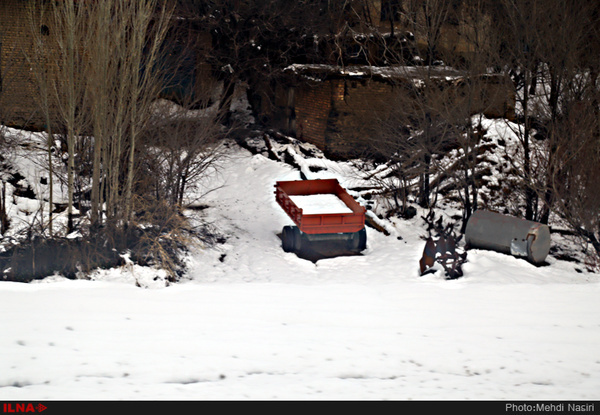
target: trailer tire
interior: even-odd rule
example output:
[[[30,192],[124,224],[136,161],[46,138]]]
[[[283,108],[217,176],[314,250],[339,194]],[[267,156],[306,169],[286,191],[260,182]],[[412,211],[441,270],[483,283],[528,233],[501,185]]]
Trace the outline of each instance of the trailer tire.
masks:
[[[293,227],[293,246],[294,252],[298,253],[302,251],[303,245],[302,239],[302,234],[299,228],[297,227]]]
[[[358,232],[359,242],[358,247],[359,251],[362,251],[366,249],[367,243],[367,237],[366,228],[364,228]]]
[[[282,232],[282,247],[285,252],[294,252],[295,246],[295,236],[294,227],[290,226],[284,226]]]
[[[351,251],[355,251],[360,252],[366,249],[366,229],[364,228],[357,232],[353,233],[349,239],[348,244],[348,249]]]

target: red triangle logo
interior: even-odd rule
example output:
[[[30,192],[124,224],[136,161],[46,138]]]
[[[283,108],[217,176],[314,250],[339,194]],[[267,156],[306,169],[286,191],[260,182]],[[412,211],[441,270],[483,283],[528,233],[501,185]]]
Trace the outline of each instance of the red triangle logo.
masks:
[[[45,410],[46,408],[47,410],[47,407],[41,404],[39,404],[36,406],[37,412],[41,412]]]

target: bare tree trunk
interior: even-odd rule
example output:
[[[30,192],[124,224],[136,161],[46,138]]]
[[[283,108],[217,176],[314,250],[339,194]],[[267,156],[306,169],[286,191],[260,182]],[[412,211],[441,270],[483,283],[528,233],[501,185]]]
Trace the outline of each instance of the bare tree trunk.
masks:
[[[54,137],[52,130],[48,122],[47,136],[47,145],[48,167],[48,186],[49,190],[48,201],[49,206],[48,211],[48,224],[49,236],[52,237],[53,235],[53,213],[54,205],[53,201],[54,185],[54,172],[52,156],[53,155]]]
[[[524,217],[528,220],[534,220],[534,209],[535,193],[531,184],[532,179],[531,168],[530,141],[531,127],[531,123],[529,105],[529,96],[530,74],[529,70],[525,69],[525,83],[523,89],[523,98],[522,102],[524,117],[524,128],[522,138],[522,143],[524,154],[523,159],[525,194],[525,206],[526,212]]]
[[[8,227],[8,218],[6,212],[6,184],[3,180],[1,184],[0,203],[0,234],[4,234]]]
[[[75,163],[75,142],[79,133],[83,128],[84,121],[78,116],[77,112],[81,113],[81,109],[85,99],[85,69],[82,64],[83,59],[82,52],[86,46],[87,28],[83,26],[83,17],[82,8],[75,5],[74,0],[68,0],[52,5],[53,30],[57,48],[55,56],[57,71],[56,78],[52,81],[54,96],[66,130],[68,159],[67,164],[67,188],[68,196],[67,213],[68,217],[67,234],[74,230],[73,215]]]
[[[133,208],[132,191],[135,172],[135,161],[136,143],[140,130],[146,125],[151,103],[160,90],[160,76],[162,72],[161,63],[161,46],[168,29],[168,22],[172,11],[167,8],[162,8],[161,14],[156,18],[151,41],[147,48],[147,30],[150,26],[154,17],[157,4],[156,0],[147,0],[130,3],[131,25],[137,29],[132,37],[129,47],[129,68],[131,80],[130,113],[131,117],[130,126],[129,149],[125,190],[125,207],[124,218],[127,223],[132,220]]]
[[[33,40],[33,51],[31,55],[26,55],[25,58],[32,67],[34,78],[38,88],[39,94],[39,108],[43,115],[46,123],[47,140],[46,144],[48,167],[49,204],[48,219],[48,232],[52,238],[54,229],[53,224],[53,213],[54,173],[52,155],[52,151],[55,144],[52,126],[54,121],[51,117],[50,110],[50,84],[52,81],[48,75],[51,70],[49,60],[47,56],[47,41],[43,38],[44,36],[39,30],[40,22],[44,20],[46,10],[41,7],[39,14],[31,13],[29,17],[29,27]]]

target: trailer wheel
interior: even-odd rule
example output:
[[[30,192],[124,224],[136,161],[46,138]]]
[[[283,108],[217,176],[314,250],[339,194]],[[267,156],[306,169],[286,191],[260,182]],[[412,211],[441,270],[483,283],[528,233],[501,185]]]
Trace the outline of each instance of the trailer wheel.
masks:
[[[295,236],[294,227],[290,226],[284,226],[282,232],[282,247],[285,252],[293,252],[295,247]]]
[[[292,232],[293,230],[293,246],[294,252],[299,253],[302,251],[303,245],[302,238],[302,234],[299,228],[297,227],[293,227]]]
[[[364,228],[358,232],[358,236],[359,240],[358,247],[359,251],[362,251],[366,249],[367,243],[367,239],[366,228]]]
[[[348,241],[348,249],[352,251],[356,251],[358,252],[363,251],[366,247],[366,229],[364,228],[359,231],[352,234]]]

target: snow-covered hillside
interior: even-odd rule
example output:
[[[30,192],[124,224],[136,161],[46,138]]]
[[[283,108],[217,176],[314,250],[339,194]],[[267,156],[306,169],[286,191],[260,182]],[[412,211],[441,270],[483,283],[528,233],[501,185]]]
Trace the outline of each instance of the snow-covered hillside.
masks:
[[[420,277],[418,266],[426,235],[420,214],[409,220],[375,218],[389,236],[369,226],[367,248],[362,254],[309,261],[281,250],[281,227],[292,223],[274,200],[274,182],[301,178],[337,178],[347,190],[365,185],[350,163],[335,163],[319,156],[305,157],[292,144],[285,149],[299,168],[232,145],[217,175],[208,178],[197,191],[205,194],[201,208],[189,212],[190,219],[209,227],[222,238],[213,246],[192,246],[188,261],[188,273],[179,283],[166,286],[161,272],[132,264],[95,273],[87,280],[67,280],[58,275],[28,284],[0,282],[0,400],[120,399],[199,400],[206,399],[389,400],[507,400],[596,400],[600,389],[600,277],[550,256],[545,267],[536,267],[522,260],[490,251],[470,250],[460,279],[446,281],[441,271]]]

